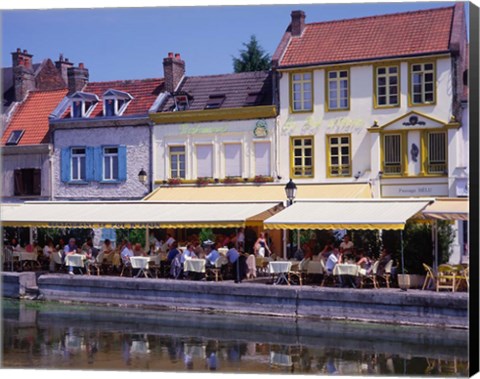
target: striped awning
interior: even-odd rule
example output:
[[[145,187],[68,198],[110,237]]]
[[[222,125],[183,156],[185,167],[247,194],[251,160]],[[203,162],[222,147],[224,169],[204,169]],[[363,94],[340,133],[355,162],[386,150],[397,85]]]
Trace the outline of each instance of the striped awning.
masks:
[[[427,219],[446,220],[463,220],[465,221],[469,219],[469,202],[468,198],[437,198],[434,203],[427,206],[421,213],[422,217]]]
[[[282,211],[264,221],[264,228],[269,229],[288,229],[292,230],[301,229],[335,230],[342,229],[367,230],[379,229],[390,230],[402,230],[407,220],[425,208],[434,199],[419,199],[409,200],[397,199],[393,200],[377,199],[324,199],[320,200],[302,200],[296,202]]]

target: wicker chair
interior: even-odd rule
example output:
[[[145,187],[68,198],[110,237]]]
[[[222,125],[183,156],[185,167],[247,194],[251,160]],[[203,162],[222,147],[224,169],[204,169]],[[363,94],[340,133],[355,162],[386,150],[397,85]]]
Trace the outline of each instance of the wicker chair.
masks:
[[[437,293],[441,289],[446,289],[455,292],[456,282],[456,278],[455,271],[453,267],[449,265],[441,265],[438,267],[438,271],[436,279],[436,287]]]
[[[427,264],[423,263],[423,266],[427,274],[426,275],[423,286],[422,285],[422,290],[424,290],[430,286],[431,284],[435,285],[436,281],[435,274],[433,273],[433,269],[429,266]]]

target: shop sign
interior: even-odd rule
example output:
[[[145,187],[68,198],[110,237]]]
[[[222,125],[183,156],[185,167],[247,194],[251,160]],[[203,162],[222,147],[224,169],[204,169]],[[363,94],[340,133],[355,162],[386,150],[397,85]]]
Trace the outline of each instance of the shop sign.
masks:
[[[382,197],[429,197],[444,196],[448,196],[448,186],[445,184],[414,184],[410,185],[382,185],[381,192],[382,190]]]

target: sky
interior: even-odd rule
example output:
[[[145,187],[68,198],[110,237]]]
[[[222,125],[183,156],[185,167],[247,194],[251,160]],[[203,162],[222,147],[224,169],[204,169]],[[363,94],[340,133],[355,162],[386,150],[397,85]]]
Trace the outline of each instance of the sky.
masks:
[[[220,74],[233,72],[232,58],[237,56],[253,34],[266,52],[272,56],[290,20],[290,11],[300,9],[305,11],[307,23],[384,14],[448,6],[453,5],[453,1],[421,2],[408,1],[383,3],[376,2],[326,3],[321,1],[297,2],[284,2],[280,5],[263,5],[259,3],[252,5],[218,6],[191,6],[199,3],[178,0],[174,3],[187,6],[164,6],[173,2],[137,0],[128,4],[148,5],[135,8],[125,8],[121,1],[114,2],[122,8],[54,9],[7,9],[1,4],[2,67],[11,67],[11,53],[20,48],[32,54],[34,63],[38,63],[47,57],[57,61],[60,53],[76,65],[81,62],[89,69],[90,81],[101,81],[152,78],[163,77],[163,59],[170,52],[179,53],[186,64],[186,71],[189,76]],[[111,6],[112,0],[81,1],[69,0],[69,7],[94,6]],[[42,1],[42,7],[60,7],[53,1]],[[151,4],[162,5],[155,8]]]

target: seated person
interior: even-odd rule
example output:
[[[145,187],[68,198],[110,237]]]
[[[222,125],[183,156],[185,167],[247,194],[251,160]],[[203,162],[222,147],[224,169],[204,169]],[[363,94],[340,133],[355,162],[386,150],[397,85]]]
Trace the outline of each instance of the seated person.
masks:
[[[142,247],[140,243],[136,243],[134,246],[133,251],[134,255],[137,256],[146,256],[146,254]]]
[[[197,258],[197,257],[194,251],[194,247],[192,243],[189,243],[188,242],[187,247],[183,253],[181,258],[181,262],[182,264],[188,259]]]
[[[392,259],[390,254],[387,248],[385,246],[382,250],[382,251],[379,258],[379,263],[377,267],[377,271],[376,274],[380,276],[384,275],[385,273],[385,267],[388,262]]]
[[[166,259],[167,263],[171,264],[173,260],[180,252],[178,249],[178,244],[175,240],[175,242],[173,242],[171,247],[169,251]]]
[[[342,257],[338,249],[334,249],[330,254],[327,259],[325,266],[328,274],[332,274],[335,266],[338,263],[342,263]]]
[[[130,258],[135,256],[132,249],[131,243],[125,240],[122,242],[121,253],[120,253],[122,261],[125,266],[129,266],[131,265]]]
[[[356,259],[356,264],[362,268],[366,270],[366,274],[367,272],[368,274],[371,269],[373,261],[369,258],[371,257],[366,256],[364,253],[363,249],[359,249],[357,252]]]
[[[320,255],[322,259],[327,260],[329,256],[330,256],[334,249],[334,245],[332,241],[330,240],[328,240],[324,248],[319,254]]]
[[[216,244],[211,247],[207,247],[208,254],[205,256],[207,263],[206,261],[207,266],[212,267],[214,266],[216,261],[219,257],[220,255],[217,249],[217,244]]]

